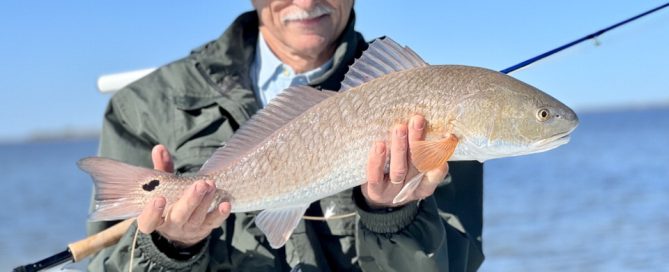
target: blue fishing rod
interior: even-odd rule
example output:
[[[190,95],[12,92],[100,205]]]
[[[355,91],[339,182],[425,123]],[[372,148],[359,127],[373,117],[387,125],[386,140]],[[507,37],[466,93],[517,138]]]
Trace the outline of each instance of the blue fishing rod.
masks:
[[[669,3],[666,3],[662,5],[637,15],[620,22],[587,35],[581,38],[563,45],[551,50],[504,69],[500,71],[501,73],[508,74],[531,64],[540,60],[548,57],[554,54],[564,50],[587,40],[594,39],[611,30],[621,26],[645,16],[667,7]]]
[[[13,272],[28,272],[39,271],[55,267],[62,266],[70,262],[77,262],[96,252],[97,248],[91,248],[90,244],[96,244],[99,246],[106,246],[114,244],[120,239],[120,235],[125,232],[128,226],[132,221],[126,220],[112,227],[93,236],[72,244],[65,250],[35,263],[21,266],[14,268]],[[536,56],[500,71],[502,73],[507,74],[527,66],[539,60],[543,59],[589,39],[594,39],[606,32],[645,16],[669,6],[669,2],[660,6],[615,24],[587,35],[581,38],[551,50]],[[107,235],[115,231],[120,234],[116,235]],[[93,240],[97,236],[104,236]]]

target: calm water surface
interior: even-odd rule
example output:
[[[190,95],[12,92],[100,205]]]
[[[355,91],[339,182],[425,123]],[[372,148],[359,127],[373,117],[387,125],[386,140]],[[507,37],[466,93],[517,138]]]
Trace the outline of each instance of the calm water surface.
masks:
[[[487,256],[482,271],[669,271],[669,108],[618,112],[580,114],[581,124],[574,134],[569,144],[549,152],[522,157],[502,159],[486,163],[485,174],[484,250]]]
[[[550,152],[522,157],[495,160],[485,163],[485,178],[484,252],[487,258],[481,271],[669,271],[669,147],[669,108],[657,109],[580,114],[581,125],[573,135],[571,143]],[[98,146],[95,139],[46,143],[0,144],[0,172],[3,176],[5,208],[0,210],[0,271],[7,271],[20,264],[27,264],[65,249],[68,243],[83,238],[91,187],[90,179],[77,169],[75,162],[82,157],[94,155]]]

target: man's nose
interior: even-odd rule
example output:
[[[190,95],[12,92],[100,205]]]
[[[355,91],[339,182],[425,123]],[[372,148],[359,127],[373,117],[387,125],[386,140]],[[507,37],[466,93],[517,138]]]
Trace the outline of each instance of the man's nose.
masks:
[[[313,9],[315,5],[320,1],[318,0],[293,0],[293,4],[305,10],[309,10]]]

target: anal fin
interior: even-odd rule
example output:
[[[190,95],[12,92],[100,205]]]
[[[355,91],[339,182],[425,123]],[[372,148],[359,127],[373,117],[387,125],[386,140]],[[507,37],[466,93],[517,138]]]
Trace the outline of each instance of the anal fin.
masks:
[[[255,221],[256,226],[265,234],[272,248],[280,248],[287,242],[295,228],[296,228],[309,205],[305,205],[282,208],[265,210],[261,212],[256,216]]]

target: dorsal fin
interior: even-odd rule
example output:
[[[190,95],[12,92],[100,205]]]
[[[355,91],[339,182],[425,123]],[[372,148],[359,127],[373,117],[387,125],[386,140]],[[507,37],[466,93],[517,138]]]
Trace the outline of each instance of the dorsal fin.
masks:
[[[198,173],[204,175],[210,174],[220,169],[234,160],[245,154],[261,143],[276,131],[313,106],[330,97],[338,93],[331,91],[320,91],[308,86],[294,86],[286,89],[275,98],[262,110],[256,114],[239,129],[235,133],[223,146],[216,150],[212,156],[207,160]]]
[[[361,57],[355,61],[346,74],[344,80],[342,81],[340,91],[344,91],[360,85],[373,79],[393,72],[421,67],[429,65],[424,60],[408,47],[403,47],[388,37],[383,37],[372,42],[367,50],[363,52]]]

